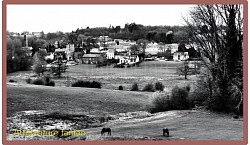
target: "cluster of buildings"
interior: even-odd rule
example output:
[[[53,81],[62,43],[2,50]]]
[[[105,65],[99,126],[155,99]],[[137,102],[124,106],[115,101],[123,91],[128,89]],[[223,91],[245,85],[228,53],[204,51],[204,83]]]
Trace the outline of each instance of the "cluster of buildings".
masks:
[[[164,54],[166,55],[170,55],[173,60],[176,61],[180,61],[189,59],[189,55],[187,51],[178,51],[179,44],[177,43],[170,44],[154,43],[150,43],[146,45],[145,53],[151,57],[157,57],[164,56]],[[189,48],[187,45],[186,48]]]
[[[64,60],[70,61],[74,61],[79,63],[88,64],[102,64],[106,63],[110,61],[116,60],[117,64],[129,64],[139,62],[139,58],[138,55],[132,55],[129,49],[131,45],[135,45],[137,43],[133,41],[126,41],[117,39],[112,41],[111,39],[106,36],[101,36],[98,42],[99,48],[93,48],[88,52],[87,53],[87,48],[79,47],[75,47],[74,44],[70,44],[66,45],[66,48],[56,48],[54,52],[47,52],[47,56],[44,58],[47,60],[55,61],[56,60],[60,57]],[[57,42],[56,41],[54,46],[56,46]]]

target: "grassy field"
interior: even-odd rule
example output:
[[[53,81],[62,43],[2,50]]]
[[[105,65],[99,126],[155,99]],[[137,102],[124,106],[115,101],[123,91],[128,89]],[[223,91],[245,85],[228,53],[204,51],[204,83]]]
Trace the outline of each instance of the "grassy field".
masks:
[[[16,112],[28,110],[44,110],[49,112],[54,111],[63,113],[68,114],[81,114],[101,115],[114,114],[124,112],[138,111],[143,109],[144,105],[148,103],[148,97],[152,94],[150,93],[112,90],[100,89],[82,88],[60,87],[53,87],[30,85],[17,86],[7,85],[7,115],[9,116]]]
[[[144,110],[144,106],[148,104],[148,99],[153,93],[124,91],[101,89],[78,88],[64,87],[53,87],[29,85],[7,85],[7,113],[8,117],[21,111],[38,110],[42,110],[49,113],[58,112],[62,114],[69,114],[65,117],[84,115],[105,116],[105,115],[120,116],[114,120],[97,125],[93,128],[84,129],[87,134],[87,140],[134,140],[136,139],[143,140],[147,139],[166,140],[242,140],[243,134],[243,123],[242,118],[238,119],[233,119],[231,115],[213,113],[203,110],[192,110],[170,111],[158,113],[141,117],[130,118],[122,117],[125,115],[120,115],[117,113],[123,113]],[[112,136],[100,136],[101,125],[103,126],[112,128]],[[166,127],[169,128],[170,133],[170,137],[166,137],[162,136],[162,129]],[[13,135],[9,134],[8,135],[9,140],[13,139]],[[58,123],[61,121],[54,120]],[[22,140],[24,138],[18,138]]]
[[[145,62],[142,62],[139,67],[123,68],[114,68],[111,66],[96,68],[96,65],[82,64],[74,66],[70,66],[63,75],[62,78],[54,78],[55,82],[56,82],[56,86],[71,86],[72,83],[79,79],[91,81],[98,81],[102,83],[102,88],[108,89],[117,90],[121,84],[125,90],[130,90],[133,83],[138,83],[140,91],[148,83],[154,83],[158,81],[162,82],[167,88],[171,89],[174,85],[183,86],[189,84],[193,84],[196,79],[196,75],[189,76],[187,80],[184,79],[184,76],[179,76],[176,72],[176,68],[182,64],[181,62],[165,61],[149,61]],[[18,83],[26,83],[24,80],[35,74],[31,71],[25,71],[23,72],[19,72],[8,74],[8,80],[12,79],[18,81]]]
[[[100,132],[101,128],[90,128],[87,132],[89,140],[104,140],[102,139],[110,140],[114,140],[117,138],[118,140],[139,138],[143,139],[146,137],[151,139],[162,140],[243,140],[243,120],[235,120],[229,115],[222,114],[218,114],[202,110],[203,111],[191,110],[183,110],[181,111],[170,111],[166,112],[158,113],[150,117],[142,119],[131,119],[124,121],[116,121],[105,124],[113,130],[113,136],[104,138],[100,136]],[[169,137],[162,136],[162,128],[168,128],[170,133]]]
[[[143,62],[139,67],[125,68],[119,68],[105,67],[97,68],[93,65],[87,65],[83,64],[75,66],[70,66],[62,78],[53,78],[57,86],[54,87],[30,85],[25,82],[26,79],[35,75],[32,71],[25,71],[8,74],[7,81],[13,78],[17,83],[7,85],[7,99],[8,133],[8,137],[11,141],[14,137],[11,133],[11,129],[18,127],[18,123],[22,123],[22,119],[16,122],[16,127],[12,119],[13,115],[22,111],[36,111],[38,110],[46,112],[48,119],[42,121],[46,124],[49,121],[51,125],[64,122],[65,125],[69,124],[66,118],[70,118],[71,124],[77,120],[79,129],[86,129],[87,135],[87,140],[133,140],[137,139],[141,140],[150,139],[179,140],[242,140],[243,134],[243,123],[242,118],[238,119],[232,119],[232,115],[218,114],[202,110],[192,110],[170,111],[152,114],[146,112],[146,116],[142,114],[134,118],[124,118],[123,115],[131,112],[140,111],[144,111],[149,102],[149,97],[153,94],[149,92],[118,91],[118,86],[122,85],[127,91],[135,81],[139,84],[141,90],[145,84],[160,81],[170,90],[174,85],[183,86],[188,84],[192,85],[196,80],[196,75],[189,76],[185,81],[184,76],[180,76],[176,73],[176,69],[182,62],[150,61],[152,62]],[[102,89],[81,88],[65,87],[78,79],[92,81],[94,80],[102,83]],[[103,126],[112,128],[112,136],[100,137],[100,131]],[[95,123],[90,123],[91,127],[86,127],[86,122],[92,120],[83,121],[82,118],[87,118],[90,116],[94,117]],[[162,136],[162,129],[166,127],[170,129],[170,137],[166,137]],[[111,116],[114,118],[106,122],[102,123],[99,119],[104,116]],[[33,126],[36,122],[32,120],[40,118],[30,116],[32,121],[25,127]],[[56,116],[58,117],[52,121],[50,119]],[[56,115],[52,113],[60,113]]]

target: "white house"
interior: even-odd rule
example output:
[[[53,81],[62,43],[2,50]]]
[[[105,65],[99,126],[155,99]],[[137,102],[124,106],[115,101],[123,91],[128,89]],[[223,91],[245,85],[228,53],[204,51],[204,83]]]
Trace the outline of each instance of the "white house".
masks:
[[[129,46],[117,45],[112,45],[107,48],[109,49],[116,49],[116,52],[124,52],[128,51]]]
[[[75,50],[74,44],[70,44],[66,45],[66,48],[60,49],[55,49],[55,51],[54,55],[58,56],[59,55],[65,55],[67,60],[72,60],[73,59],[73,55]]]
[[[53,52],[48,52],[50,53],[47,53],[46,57],[45,55],[45,60],[54,60],[54,53]]]
[[[100,49],[98,48],[94,48],[90,50],[90,53],[101,53]]]
[[[173,58],[174,61],[178,61],[187,60],[189,57],[188,52],[175,52]]]
[[[173,54],[178,51],[178,48],[179,44],[175,43],[171,43],[173,44],[165,44],[165,49],[167,49],[171,50],[171,54]]]
[[[114,59],[115,58],[115,54],[116,50],[114,49],[108,49],[107,54],[107,59]]]
[[[157,55],[159,51],[159,47],[160,48],[158,44],[156,43],[149,43],[151,44],[147,44],[145,51],[145,52],[150,54],[151,55]]]
[[[132,55],[130,56],[126,56],[120,57],[119,62],[119,64],[133,64],[139,62],[139,58],[138,55]]]

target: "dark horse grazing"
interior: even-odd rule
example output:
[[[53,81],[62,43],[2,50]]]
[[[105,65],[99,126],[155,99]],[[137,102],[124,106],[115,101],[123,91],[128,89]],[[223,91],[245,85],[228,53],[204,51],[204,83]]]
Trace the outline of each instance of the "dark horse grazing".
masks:
[[[167,133],[167,137],[169,137],[169,132],[168,128],[164,128],[163,131],[163,135],[164,137],[166,132]]]
[[[101,135],[105,134],[105,132],[108,132],[108,135],[111,135],[111,129],[109,128],[102,128],[101,133]]]

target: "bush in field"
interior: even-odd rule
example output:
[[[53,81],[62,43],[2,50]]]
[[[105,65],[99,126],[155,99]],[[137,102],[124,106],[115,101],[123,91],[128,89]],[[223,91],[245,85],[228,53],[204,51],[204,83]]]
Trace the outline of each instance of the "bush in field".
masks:
[[[26,83],[29,84],[33,83],[32,82],[32,80],[33,79],[30,78],[26,79]]]
[[[155,90],[159,91],[163,91],[164,87],[164,85],[160,82],[156,82],[155,85]]]
[[[187,92],[190,92],[191,87],[189,86],[191,85],[187,85],[185,88]]]
[[[137,83],[134,83],[132,86],[131,91],[139,91],[139,88]]]
[[[101,88],[101,83],[99,82],[93,81],[91,84],[91,88]]]
[[[152,92],[156,91],[154,89],[154,87],[152,83],[150,83],[146,85],[143,89],[143,91]]]
[[[176,88],[175,86],[172,90],[171,98],[171,102],[173,106],[173,108],[179,110],[188,109],[189,107],[188,97],[188,93],[185,88],[180,88],[176,86]]]
[[[55,82],[54,81],[50,81],[50,82],[44,84],[47,86],[55,86]]]
[[[51,81],[51,77],[49,75],[44,77],[44,83],[45,81],[44,85],[49,86],[55,86],[55,83],[52,79]]]
[[[44,85],[45,84],[43,80],[39,78],[37,80],[36,78],[33,82],[33,84],[38,85]]]
[[[151,103],[148,108],[147,108],[150,113],[154,113],[159,112],[167,111],[172,109],[170,97],[168,94],[164,93],[157,93],[157,92],[153,94],[150,101]]]
[[[92,81],[94,82],[87,81],[79,80],[75,82],[72,84],[72,87],[80,87],[95,88],[101,88],[101,83],[100,82]]]
[[[190,103],[191,102],[188,97],[188,92],[187,92],[185,87],[183,88],[175,87],[172,89],[172,93],[171,95],[167,93],[159,92],[153,93],[152,98],[151,96],[150,104],[147,109],[150,113],[154,113],[159,112],[171,110],[180,110],[187,109],[190,107],[192,107]]]
[[[17,82],[15,81],[11,79],[8,81],[11,83]]]
[[[119,88],[119,90],[123,90],[123,86],[119,86],[118,90]]]

